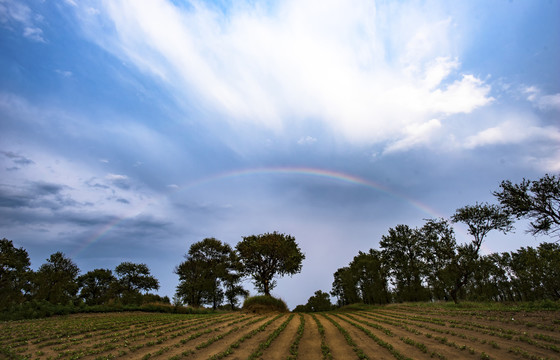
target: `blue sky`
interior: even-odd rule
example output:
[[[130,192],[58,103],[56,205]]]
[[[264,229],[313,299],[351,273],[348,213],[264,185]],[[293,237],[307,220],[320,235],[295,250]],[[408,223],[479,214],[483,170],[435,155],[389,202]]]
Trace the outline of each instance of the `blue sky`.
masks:
[[[317,290],[329,291],[335,269],[347,265],[358,252],[374,248],[388,229],[399,224],[421,226],[426,218],[451,216],[457,208],[477,202],[495,202],[492,194],[502,180],[535,179],[560,172],[560,1],[480,1],[458,2],[420,1],[216,1],[0,1],[0,235],[27,249],[35,269],[52,253],[64,250],[85,272],[97,268],[112,268],[124,261],[145,262],[162,284],[159,294],[172,296],[179,279],[172,273],[192,243],[211,236],[234,245],[244,236],[275,231],[293,234],[307,256],[301,274],[280,280],[273,293],[285,299],[291,308],[306,301]],[[520,222],[514,235],[490,234],[483,251],[512,251],[522,246],[535,246],[545,239],[528,236]],[[459,242],[470,241],[463,227],[456,227]],[[245,286],[255,294],[249,280]]]

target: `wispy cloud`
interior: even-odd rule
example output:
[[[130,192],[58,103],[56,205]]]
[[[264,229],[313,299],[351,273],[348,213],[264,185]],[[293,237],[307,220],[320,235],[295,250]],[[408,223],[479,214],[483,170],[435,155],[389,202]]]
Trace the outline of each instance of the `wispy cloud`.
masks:
[[[14,164],[21,165],[29,165],[34,164],[34,162],[26,157],[15,153],[10,151],[0,151],[0,154],[3,154],[6,158],[11,159]]]
[[[541,110],[551,110],[560,111],[560,93],[545,95],[543,95],[541,90],[535,86],[532,86],[525,88],[524,92],[526,95],[528,100]]]
[[[311,136],[307,136],[300,138],[297,143],[300,145],[311,145],[317,142],[317,139]]]
[[[334,0],[321,3],[320,10],[313,1],[289,1],[267,6],[248,3],[237,4],[224,11],[203,3],[192,2],[187,6],[179,6],[167,1],[151,1],[135,2],[122,0],[103,3],[94,1],[83,3],[82,16],[93,41],[177,91],[183,101],[185,94],[206,111],[216,111],[234,124],[242,122],[282,131],[293,121],[303,122],[309,119],[319,119],[332,133],[354,142],[371,142],[410,138],[410,129],[429,127],[433,118],[443,121],[450,115],[471,112],[492,102],[489,85],[475,75],[461,71],[461,62],[452,44],[458,41],[453,31],[453,19],[446,16],[431,15],[424,7],[413,5],[374,5],[364,0],[349,6],[347,2]],[[99,9],[99,14],[92,15],[88,10],[92,7]],[[397,12],[399,21],[391,21]]]
[[[41,15],[35,13],[26,5],[18,1],[10,0],[2,0],[0,3],[0,24],[6,27],[14,29],[14,27],[20,29],[22,35],[31,40],[38,42],[46,42],[46,41],[43,35],[43,30],[39,27],[38,23],[40,23],[42,19]]]

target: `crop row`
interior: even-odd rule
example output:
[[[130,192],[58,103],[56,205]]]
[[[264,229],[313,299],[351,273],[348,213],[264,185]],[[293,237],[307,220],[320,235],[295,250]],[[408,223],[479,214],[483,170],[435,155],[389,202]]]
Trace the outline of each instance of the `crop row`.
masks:
[[[419,359],[446,359],[470,357],[474,359],[494,359],[505,358],[538,360],[558,358],[560,339],[557,332],[520,328],[518,324],[474,318],[462,311],[454,316],[445,311],[428,311],[424,313],[405,306],[390,307],[311,314],[273,314],[253,315],[234,313],[195,315],[149,314],[144,313],[77,315],[38,320],[0,323],[0,358],[53,360],[58,359],[113,359],[117,358],[154,359],[222,359],[232,356],[250,359],[268,358],[272,359],[339,358],[374,359],[380,354],[400,360]],[[554,318],[560,318],[559,313],[549,313]],[[500,313],[489,314],[499,319]]]

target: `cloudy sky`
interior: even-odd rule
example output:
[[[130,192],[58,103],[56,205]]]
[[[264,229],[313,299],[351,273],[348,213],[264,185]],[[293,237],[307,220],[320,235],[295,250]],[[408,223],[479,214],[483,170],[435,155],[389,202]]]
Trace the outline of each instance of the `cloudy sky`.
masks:
[[[330,291],[335,269],[347,265],[358,252],[377,247],[382,235],[398,224],[421,226],[426,218],[451,216],[457,208],[477,202],[496,202],[492,195],[502,180],[535,179],[560,172],[560,1],[402,1],[292,0],[278,1],[58,0],[0,0],[0,233],[28,251],[35,269],[51,254],[60,250],[71,256],[84,273],[95,268],[112,268],[124,261],[145,262],[162,284],[159,294],[172,296],[179,279],[172,273],[192,243],[213,236],[234,246],[244,236],[276,231],[293,235],[306,255],[301,274],[280,280],[274,294],[285,299],[291,307],[305,302],[317,290]],[[491,234],[484,246],[484,252],[515,250],[547,239],[527,236],[521,223],[512,235]],[[463,228],[456,225],[458,242],[470,241]],[[246,287],[256,293],[248,280]]]

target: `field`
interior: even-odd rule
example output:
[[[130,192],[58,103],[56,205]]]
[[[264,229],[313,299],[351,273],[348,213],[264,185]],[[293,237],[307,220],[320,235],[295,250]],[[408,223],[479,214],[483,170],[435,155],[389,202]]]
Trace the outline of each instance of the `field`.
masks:
[[[427,304],[421,305],[405,304],[380,307],[358,307],[344,311],[309,314],[288,313],[248,314],[239,312],[197,315],[142,313],[83,314],[32,320],[0,323],[0,358],[57,359],[220,359],[356,359],[560,359],[560,311],[524,311],[512,309],[493,310],[489,307],[474,306],[450,307]]]

